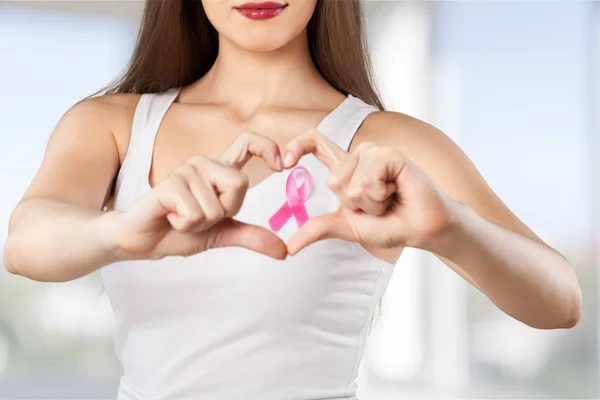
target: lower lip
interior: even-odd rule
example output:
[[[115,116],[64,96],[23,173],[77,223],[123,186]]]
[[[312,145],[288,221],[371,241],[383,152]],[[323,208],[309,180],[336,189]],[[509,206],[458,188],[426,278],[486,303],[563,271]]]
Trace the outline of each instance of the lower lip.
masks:
[[[264,9],[236,9],[240,14],[249,19],[254,20],[267,20],[276,17],[282,13],[286,6],[281,6],[283,7]]]

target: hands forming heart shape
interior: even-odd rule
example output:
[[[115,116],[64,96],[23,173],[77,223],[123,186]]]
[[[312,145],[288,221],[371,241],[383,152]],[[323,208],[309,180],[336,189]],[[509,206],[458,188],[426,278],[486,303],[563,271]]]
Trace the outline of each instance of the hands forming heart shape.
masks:
[[[420,248],[430,239],[449,225],[451,218],[447,198],[425,174],[402,155],[397,149],[378,146],[372,143],[362,143],[350,154],[316,131],[310,131],[291,141],[285,148],[283,163],[277,145],[268,138],[252,133],[242,134],[216,161],[200,156],[194,157],[174,171],[137,204],[126,212],[114,214],[112,230],[119,249],[130,258],[157,259],[172,255],[188,256],[216,247],[241,246],[277,259],[284,259],[316,241],[333,238],[356,242],[367,247],[387,248],[405,246]],[[240,222],[233,219],[240,209],[249,185],[248,177],[239,170],[254,156],[263,158],[271,169],[278,171],[296,166],[299,160],[306,154],[313,154],[330,169],[328,185],[340,201],[340,207],[335,213],[310,219],[295,233],[286,245],[277,235],[265,228]]]

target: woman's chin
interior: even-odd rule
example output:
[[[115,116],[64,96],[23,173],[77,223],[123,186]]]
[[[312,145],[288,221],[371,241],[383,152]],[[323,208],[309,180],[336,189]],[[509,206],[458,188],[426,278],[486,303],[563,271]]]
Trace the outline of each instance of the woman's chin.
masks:
[[[255,35],[249,34],[243,37],[231,38],[228,39],[238,47],[250,52],[271,52],[276,51],[285,47],[295,38],[288,38],[283,35],[270,35],[266,38],[264,32],[260,34]]]

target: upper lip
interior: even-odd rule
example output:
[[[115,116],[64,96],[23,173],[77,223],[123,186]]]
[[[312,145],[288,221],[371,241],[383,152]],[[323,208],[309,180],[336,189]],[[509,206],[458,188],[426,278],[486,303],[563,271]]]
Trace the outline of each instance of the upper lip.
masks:
[[[237,9],[273,9],[282,8],[286,6],[288,4],[282,3],[272,2],[254,3],[250,2],[252,3],[247,3],[234,7]]]

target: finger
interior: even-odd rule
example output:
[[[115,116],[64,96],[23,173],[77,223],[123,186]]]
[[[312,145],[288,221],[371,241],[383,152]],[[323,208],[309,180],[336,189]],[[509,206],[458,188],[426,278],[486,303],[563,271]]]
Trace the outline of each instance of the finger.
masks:
[[[388,208],[388,201],[384,201],[380,202],[375,200],[371,197],[359,186],[354,186],[349,189],[346,194],[349,200],[352,204],[356,204],[356,210],[359,210],[371,215],[378,216],[384,215]]]
[[[254,156],[262,158],[272,170],[279,171],[283,170],[283,165],[281,158],[279,146],[272,140],[266,137],[253,132],[243,132],[233,143],[229,148],[224,151],[217,160],[224,165],[232,167],[239,170],[243,168],[248,161]]]
[[[390,204],[393,200],[393,196],[397,191],[397,184],[393,182],[385,182],[379,179],[376,184],[372,184],[368,183],[364,185],[364,190],[367,196],[369,196],[373,201],[386,204],[386,210],[388,209]]]
[[[395,180],[390,180],[389,176],[387,176],[385,161],[377,159],[369,166],[365,166],[365,168],[360,170],[357,175],[361,177],[360,180],[362,189],[369,198],[376,202],[382,203],[386,202],[389,203],[392,199],[393,195],[397,192],[398,188]]]
[[[184,232],[188,232],[204,218],[204,214],[199,204],[191,193],[186,181],[182,178],[178,177],[172,177],[161,186],[156,192],[156,197],[160,204],[166,209],[170,211],[167,218],[173,228],[178,231]]]
[[[201,156],[195,156],[190,162],[197,171],[201,172],[203,178],[212,185],[225,212],[225,217],[232,217],[238,213],[241,207],[249,185],[249,181],[246,175],[232,167],[224,165],[214,160]]]
[[[249,178],[243,173],[230,167],[227,167],[215,162],[211,162],[204,165],[204,174],[212,186],[216,189],[220,203],[224,211],[226,217],[232,217],[236,215],[241,208],[247,191],[249,186]]]
[[[353,202],[347,197],[346,193],[351,180],[359,161],[359,158],[357,154],[351,154],[343,160],[331,173],[328,179],[328,186],[336,196],[344,207],[352,210],[356,210],[359,208],[358,204]]]
[[[302,156],[309,154],[313,154],[330,169],[336,167],[344,158],[348,156],[348,153],[334,143],[316,130],[312,130],[292,140],[285,148],[284,167],[289,168],[295,166]]]
[[[287,246],[288,254],[295,255],[302,249],[317,241],[334,238],[349,241],[354,241],[354,236],[346,220],[337,214],[331,214],[323,216],[316,217],[307,221],[289,240]]]
[[[358,164],[345,193],[349,201],[357,206],[357,208],[369,214],[379,216],[385,214],[389,205],[389,196],[383,196],[383,194],[387,194],[389,185],[395,189],[395,184],[388,185],[386,181],[386,171],[387,167],[376,158],[370,158],[364,154],[359,159]]]
[[[246,175],[238,172],[236,175],[227,176],[228,180],[221,180],[215,184],[219,190],[219,199],[225,212],[225,216],[230,218],[236,215],[240,210],[243,204],[249,185],[249,181]]]
[[[369,165],[365,165],[365,169],[371,169],[376,170],[379,177],[385,182],[397,182],[398,178],[407,165],[407,160],[395,149],[387,147],[377,147],[369,149]]]
[[[217,195],[215,187],[208,181],[197,175],[194,179],[190,179],[188,183],[191,192],[194,197],[201,208],[205,217],[202,221],[193,228],[194,232],[201,232],[211,227],[220,221],[225,217],[225,211]]]
[[[213,248],[222,247],[243,247],[251,250],[279,260],[283,260],[288,256],[286,244],[276,235],[272,232],[264,228],[258,226],[247,224],[237,221],[231,219],[224,220],[214,227],[214,234],[211,238],[209,247]]]

